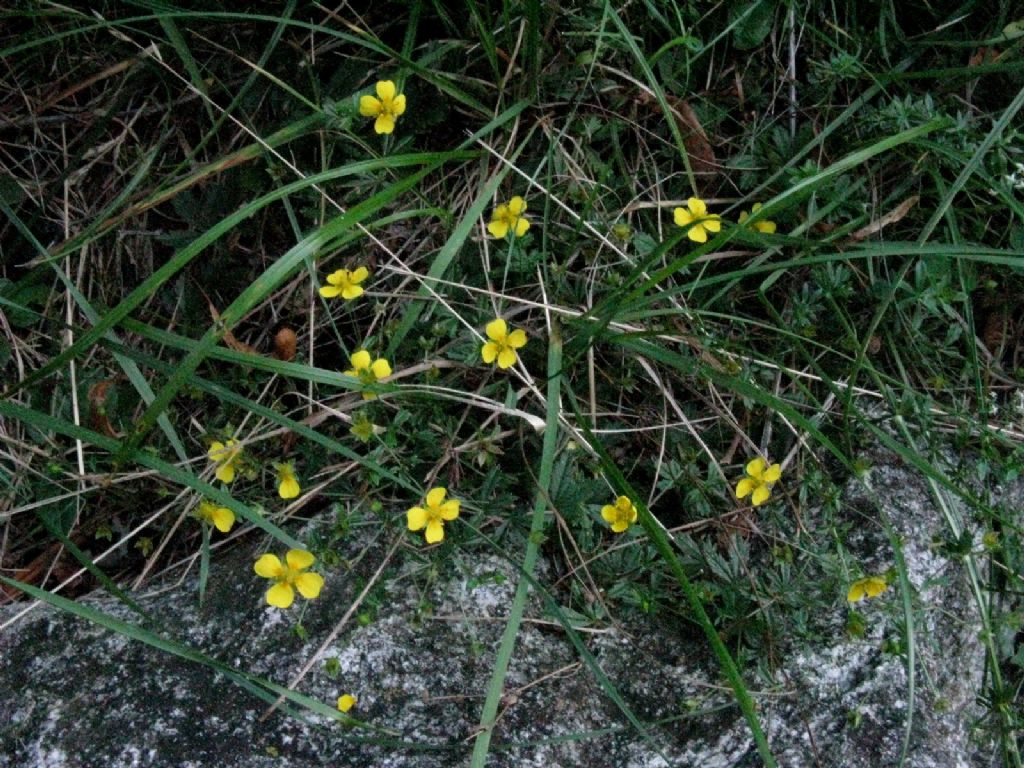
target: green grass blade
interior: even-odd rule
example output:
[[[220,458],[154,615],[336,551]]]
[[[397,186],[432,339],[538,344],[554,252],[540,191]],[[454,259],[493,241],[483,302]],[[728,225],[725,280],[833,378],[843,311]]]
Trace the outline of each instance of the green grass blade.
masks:
[[[417,300],[412,301],[395,330],[388,347],[386,356],[392,359],[418,320],[425,306],[425,301],[431,298],[430,284],[443,278],[453,260],[460,250],[484,211],[490,204],[492,197],[512,167],[506,164],[497,171],[492,179],[485,185],[436,256],[433,261],[417,292]],[[524,101],[516,104],[500,116],[503,122],[525,109],[528,103]],[[513,156],[513,160],[526,145],[529,135]],[[484,132],[479,132],[469,139],[473,141]]]
[[[587,419],[573,398],[573,405],[577,420],[601,464],[602,469],[617,492],[632,499],[638,511],[638,520],[683,592],[694,618],[705,634],[723,672],[731,687],[738,706],[746,720],[757,749],[766,768],[775,768],[776,764],[759,719],[753,702],[734,660],[722,640],[703,606],[703,602],[683,568],[663,527],[640,500],[640,495],[633,489],[598,439],[590,430]]]
[[[116,354],[115,359],[144,402],[151,403],[155,396],[148,382],[136,366],[131,360]],[[94,327],[100,322],[100,316],[71,280],[55,262],[51,266],[82,312]],[[0,209],[41,255],[47,256],[46,250],[3,199],[0,199]],[[167,418],[163,416],[158,423],[181,462],[187,460],[187,453],[181,440],[173,426]],[[114,342],[119,342],[116,335],[111,331],[104,335]]]
[[[156,471],[166,480],[188,487],[198,494],[232,510],[235,514],[264,531],[280,542],[292,548],[305,549],[306,545],[281,529],[252,509],[234,498],[228,493],[212,485],[186,470],[158,458],[149,451],[126,451],[123,442],[15,403],[9,399],[0,399],[0,415],[17,420],[41,430],[52,432],[85,442],[116,456],[124,456],[125,460]]]
[[[357,453],[343,444],[300,422],[292,419],[271,408],[239,394],[229,388],[195,375],[189,380],[191,385],[216,397],[223,402],[233,405],[287,429],[356,464],[415,495],[422,493],[422,488],[367,457]],[[267,365],[261,370],[272,370],[271,364],[292,366],[284,371],[271,371],[289,377],[289,372],[306,367],[292,363],[283,363],[274,359],[248,355],[218,348],[210,357],[244,365],[259,369],[261,364]],[[123,354],[131,355],[141,364],[166,374],[172,373],[176,366],[123,346]],[[151,340],[176,345],[172,334],[148,327],[133,320],[128,327],[133,332]],[[307,378],[305,380],[337,385],[341,375],[327,373],[322,379]],[[193,350],[199,342],[177,336],[183,349]],[[303,378],[301,369],[293,378]],[[353,380],[352,389],[362,389]]]
[[[205,359],[227,331],[234,327],[254,307],[261,302],[308,259],[312,259],[326,243],[353,228],[363,220],[373,215],[420,181],[429,173],[448,159],[444,154],[423,169],[392,185],[327,222],[290,249],[260,275],[238,298],[222,311],[219,322],[206,333],[195,348],[185,357],[138,421],[132,436],[125,446],[128,451],[139,444],[178,392],[188,381],[196,367]]]
[[[537,491],[526,548],[521,569],[523,574],[532,577],[539,554],[539,545],[543,537],[546,510],[549,506],[549,488],[560,434],[559,413],[561,397],[562,350],[560,333],[557,324],[552,327],[548,343],[547,378],[547,405],[546,424],[537,482]],[[471,768],[484,768],[497,716],[497,710],[504,692],[504,682],[515,646],[530,587],[528,579],[520,578],[510,607],[506,626],[501,639],[481,715],[471,761]]]
[[[25,387],[33,385],[60,368],[93,345],[111,328],[119,323],[163,285],[213,243],[264,208],[286,196],[321,183],[346,176],[367,173],[377,169],[413,166],[429,163],[437,157],[435,152],[415,155],[399,156],[358,162],[310,176],[274,190],[260,197],[223,219],[182,249],[135,288],[116,306],[110,309],[93,328],[83,334],[70,346],[16,385],[7,389],[4,393],[7,397]],[[448,160],[463,160],[475,153],[452,153],[445,156]]]
[[[70,600],[38,588],[1,575],[0,581],[64,612],[117,633],[131,640],[138,641],[164,652],[210,668],[271,705],[281,696],[291,703],[315,714],[385,734],[394,734],[392,731],[342,715],[336,709],[317,700],[255,675],[245,673],[169,637],[163,637],[149,630],[105,613],[86,604]],[[421,745],[404,742],[370,740],[363,738],[363,742],[388,744],[415,749]],[[304,720],[300,710],[286,705],[285,711]]]

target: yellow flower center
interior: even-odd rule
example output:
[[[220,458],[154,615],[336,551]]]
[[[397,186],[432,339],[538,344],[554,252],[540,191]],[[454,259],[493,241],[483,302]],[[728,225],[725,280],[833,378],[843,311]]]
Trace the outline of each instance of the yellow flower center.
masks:
[[[289,565],[285,564],[278,575],[273,579],[276,583],[283,584],[293,587],[296,581],[305,569],[300,569],[294,568]]]
[[[441,512],[441,506],[431,506],[428,504],[425,508],[428,525],[434,522],[443,522],[443,518]]]
[[[507,207],[503,210],[497,212],[496,219],[508,225],[509,229],[515,230],[519,221],[523,217],[514,213]]]
[[[499,338],[492,340],[496,347],[499,356],[508,351],[512,351],[514,354],[514,348],[509,343],[507,333]]]
[[[284,570],[285,571],[280,581],[289,585],[289,586],[293,586],[297,578],[303,572],[299,569],[295,569],[287,565]]]
[[[632,521],[633,513],[632,507],[624,508],[616,504],[614,516],[615,518],[614,523],[623,524],[629,525]]]
[[[386,97],[379,100],[380,102],[380,113],[387,116],[394,117],[400,116],[401,112],[397,110],[394,97]]]
[[[364,368],[356,369],[358,377],[363,384],[374,384],[378,380],[375,374],[369,366]]]

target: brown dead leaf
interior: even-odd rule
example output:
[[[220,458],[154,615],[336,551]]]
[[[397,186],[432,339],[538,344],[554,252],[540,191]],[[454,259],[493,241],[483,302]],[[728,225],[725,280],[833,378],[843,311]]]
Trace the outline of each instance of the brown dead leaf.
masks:
[[[712,145],[695,112],[686,100],[666,94],[666,99],[674,116],[690,160],[692,170],[696,173],[710,175],[718,173],[718,166]],[[641,101],[646,104],[657,104],[656,100],[653,95],[644,92],[641,96]]]
[[[995,357],[999,357],[1006,342],[1010,325],[1009,313],[1004,309],[991,312],[987,318],[982,333],[982,340],[987,350]]]
[[[223,335],[223,341],[232,350],[248,354],[258,354],[257,350],[251,346],[239,341],[233,334],[230,329],[225,328]],[[213,304],[208,299],[208,305],[211,316],[215,323],[220,321],[220,314]]]
[[[692,170],[696,173],[711,174],[717,173],[717,161],[711,144],[695,112],[685,100],[668,97],[669,102],[677,119],[677,124],[683,137],[685,147],[690,157]]]
[[[968,63],[968,67],[974,67],[989,63],[994,63],[1000,57],[1001,53],[998,49],[981,46],[975,52],[969,59]]]
[[[906,216],[909,212],[919,201],[920,197],[915,195],[909,198],[887,214],[856,231],[847,238],[845,242],[860,242],[875,234],[885,227],[897,222]]]
[[[124,434],[118,432],[111,423],[106,413],[106,402],[110,389],[115,384],[114,380],[103,380],[92,385],[88,392],[88,398],[90,409],[90,416],[93,429],[113,438],[122,438]]]
[[[42,586],[45,580],[50,578],[60,581],[72,578],[78,570],[72,563],[67,562],[66,552],[60,542],[53,542],[23,568],[4,568],[15,580],[34,586]],[[28,595],[14,587],[3,584],[0,587],[0,606],[27,599]],[[87,582],[89,576],[80,576],[62,590],[74,597]],[[71,538],[79,547],[85,543],[80,535],[76,535]]]

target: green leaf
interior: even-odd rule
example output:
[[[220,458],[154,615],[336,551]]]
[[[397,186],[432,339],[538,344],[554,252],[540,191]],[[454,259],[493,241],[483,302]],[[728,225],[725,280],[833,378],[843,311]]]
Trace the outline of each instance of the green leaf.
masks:
[[[765,0],[756,0],[732,8],[729,19],[734,22],[733,31],[733,43],[736,48],[743,50],[749,50],[757,47],[763,42],[770,32],[774,17],[775,5]]]

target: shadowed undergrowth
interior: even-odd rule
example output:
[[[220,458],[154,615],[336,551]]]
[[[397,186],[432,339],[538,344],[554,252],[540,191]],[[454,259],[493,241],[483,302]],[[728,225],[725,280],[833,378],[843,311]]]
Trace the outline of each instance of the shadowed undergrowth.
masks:
[[[245,578],[269,578],[267,600],[288,615],[297,635],[354,528],[377,527],[400,543],[380,578],[444,579],[453,550],[499,552],[521,574],[489,683],[470,693],[482,699],[472,764],[483,766],[531,585],[631,728],[650,729],[604,675],[577,630],[644,613],[674,623],[708,647],[768,766],[775,764],[752,695],[771,679],[771,659],[818,641],[816,616],[846,611],[851,636],[887,616],[900,626],[912,731],[917,626],[927,610],[908,578],[897,535],[877,508],[840,516],[838,488],[865,471],[865,448],[882,443],[923,475],[935,493],[958,495],[975,513],[934,544],[974,594],[985,641],[984,734],[1007,765],[1018,765],[1021,515],[994,503],[991,488],[1019,477],[1022,454],[1024,203],[1022,23],[1011,4],[746,4],[465,2],[366,4],[354,9],[213,5],[201,13],[160,3],[108,4],[91,14],[49,3],[5,12],[0,41],[0,373],[0,560],[5,602],[42,599],[140,641],[223,671],[221,663],[161,635],[159,617],[114,620],[74,600],[98,586],[136,608],[131,594],[161,576],[196,569],[200,601],[219,550],[244,543],[266,554]],[[352,722],[360,719],[264,678],[228,670],[234,681],[265,699]],[[868,572],[844,544],[859,528],[882,532],[893,551],[888,572]],[[938,468],[951,449],[966,457],[960,476]],[[373,622],[360,594],[351,610]]]

